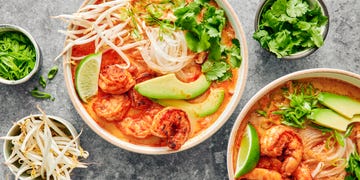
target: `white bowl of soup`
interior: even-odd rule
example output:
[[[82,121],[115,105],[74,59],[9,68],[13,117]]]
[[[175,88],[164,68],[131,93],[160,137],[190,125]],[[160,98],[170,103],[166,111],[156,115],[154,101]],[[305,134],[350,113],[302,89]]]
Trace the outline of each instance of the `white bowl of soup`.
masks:
[[[73,104],[82,118],[92,130],[107,141],[121,148],[134,152],[146,154],[166,154],[182,151],[198,145],[216,132],[228,119],[237,105],[242,95],[246,81],[248,57],[245,36],[240,23],[235,13],[227,1],[194,2],[190,1],[185,4],[180,1],[165,3],[158,3],[158,1],[125,1],[85,1],[76,14],[55,16],[55,18],[67,19],[70,23],[68,29],[65,33],[67,37],[64,50],[61,54],[64,58],[64,72],[67,89]]]
[[[286,178],[295,179],[299,178],[312,179],[343,179],[347,176],[351,176],[356,179],[355,173],[349,169],[355,168],[350,165],[359,161],[356,157],[360,149],[358,145],[358,121],[360,110],[360,75],[343,70],[323,68],[318,68],[299,71],[281,77],[268,84],[252,97],[239,114],[233,126],[228,143],[227,157],[228,179],[277,179]]]

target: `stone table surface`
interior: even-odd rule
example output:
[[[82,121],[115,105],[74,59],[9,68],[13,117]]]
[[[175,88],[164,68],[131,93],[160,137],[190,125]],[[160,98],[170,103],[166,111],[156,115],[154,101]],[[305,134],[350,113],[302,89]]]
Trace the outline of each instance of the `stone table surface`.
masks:
[[[227,179],[226,157],[228,138],[233,124],[238,114],[247,101],[258,91],[268,83],[284,75],[299,70],[324,67],[342,69],[360,74],[360,0],[340,0],[334,1],[324,0],[330,14],[330,28],[324,46],[309,56],[300,60],[287,61],[279,59],[262,49],[256,41],[252,39],[253,27],[256,10],[261,0],[229,0],[240,19],[246,34],[249,56],[249,64],[247,84],[242,98],[235,111],[222,128],[207,140],[193,148],[179,153],[167,155],[144,155],[130,152],[119,148],[105,141],[91,130],[79,116],[71,102],[66,90],[63,76],[62,61],[52,61],[62,49],[65,37],[57,31],[66,28],[66,24],[57,19],[52,19],[50,16],[74,13],[84,0],[0,0],[0,23],[16,24],[28,30],[34,37],[42,49],[43,57],[42,69],[28,82],[21,85],[9,86],[0,84],[0,136],[3,136],[16,120],[28,115],[38,113],[35,105],[39,105],[48,114],[62,117],[70,121],[78,130],[82,129],[81,141],[83,148],[89,151],[90,155],[86,160],[89,164],[88,169],[75,169],[72,174],[72,179],[185,179]],[[51,67],[56,64],[61,67],[57,76],[46,86],[46,91],[51,93],[57,99],[54,101],[34,99],[29,93],[38,83],[39,76],[46,74]],[[11,177],[11,173],[4,164],[0,164],[0,179]],[[5,162],[1,150],[0,155],[0,162]],[[0,146],[4,146],[2,140]]]

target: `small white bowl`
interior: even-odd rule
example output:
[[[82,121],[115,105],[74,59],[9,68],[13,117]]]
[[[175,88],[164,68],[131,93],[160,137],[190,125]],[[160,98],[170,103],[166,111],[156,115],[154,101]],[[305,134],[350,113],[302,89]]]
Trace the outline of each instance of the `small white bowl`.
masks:
[[[254,105],[264,96],[273,90],[286,82],[291,80],[295,80],[307,78],[314,78],[319,77],[326,78],[330,78],[346,82],[360,88],[360,75],[348,71],[336,69],[326,68],[316,68],[314,69],[310,69],[298,71],[281,77],[273,81],[264,87],[253,96],[245,105],[235,121],[230,134],[228,143],[227,152],[227,164],[228,176],[230,180],[235,179],[234,177],[236,162],[234,165],[234,156],[233,158],[234,152],[234,148],[238,132],[242,130],[245,126],[246,122],[245,121],[246,116]]]
[[[23,83],[27,81],[40,69],[42,61],[41,53],[40,48],[35,40],[29,32],[22,28],[18,26],[9,24],[0,24],[0,33],[8,31],[12,31],[19,32],[23,34],[31,41],[33,46],[34,46],[36,56],[35,65],[33,69],[32,69],[30,73],[21,79],[17,80],[10,80],[0,77],[0,83],[6,84],[9,85],[14,85]]]
[[[262,0],[262,1],[258,8],[256,13],[254,26],[255,30],[258,30],[261,18],[263,11],[269,7],[275,0]],[[305,57],[311,54],[317,50],[319,48],[315,47],[313,48],[305,49],[305,50],[286,56],[285,56],[280,59],[285,59],[289,60],[298,59]],[[323,15],[327,16],[329,18],[329,15],[327,8],[325,4],[322,0],[305,0],[310,4],[310,8],[311,7],[315,5],[319,5],[323,13]],[[323,27],[321,32],[323,37],[324,42],[325,41],[328,31],[329,27],[329,23],[330,21],[328,18],[328,20],[327,24]],[[267,48],[266,50],[270,52]]]
[[[46,115],[50,120],[54,121],[63,125],[65,129],[61,129],[66,133],[67,133],[73,137],[77,137],[78,135],[77,131],[71,123],[61,118],[56,116]],[[39,119],[44,115],[40,114],[36,114],[34,115],[30,115],[23,118],[16,122],[9,130],[6,136],[14,136],[19,135],[21,130],[20,129],[19,124],[24,121],[28,119],[34,117],[35,119]],[[6,162],[9,158],[11,154],[13,145],[12,144],[11,140],[6,140],[4,141],[3,150],[3,154]],[[20,179],[24,179],[29,177],[31,175],[23,174],[20,177]],[[16,175],[15,170],[10,167],[9,166],[10,171],[15,175]],[[80,145],[80,141],[78,137],[75,141],[78,146]]]

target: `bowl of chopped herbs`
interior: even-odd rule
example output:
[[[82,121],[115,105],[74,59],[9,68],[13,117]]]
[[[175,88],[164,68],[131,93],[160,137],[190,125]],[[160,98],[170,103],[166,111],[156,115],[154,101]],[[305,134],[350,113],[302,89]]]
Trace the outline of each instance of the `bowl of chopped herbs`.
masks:
[[[25,82],[28,80],[39,70],[41,62],[41,58],[40,49],[34,38],[31,35],[31,34],[24,29],[18,26],[9,24],[0,24],[0,83],[11,85],[20,84]]]
[[[329,28],[329,17],[327,9],[323,1],[321,0],[264,0],[259,7],[255,19],[255,31],[253,35],[253,38],[258,41],[263,48],[274,54],[277,58],[288,59],[298,59],[309,55],[315,51],[323,45]]]

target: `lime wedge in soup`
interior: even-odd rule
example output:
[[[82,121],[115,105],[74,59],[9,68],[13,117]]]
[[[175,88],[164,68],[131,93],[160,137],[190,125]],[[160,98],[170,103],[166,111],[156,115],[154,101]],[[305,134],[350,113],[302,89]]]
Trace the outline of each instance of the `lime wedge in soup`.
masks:
[[[248,124],[245,129],[241,142],[238,154],[236,168],[235,175],[236,179],[245,174],[246,174],[256,167],[258,160],[259,162],[260,154],[260,147],[258,135],[255,128],[250,124]]]
[[[98,90],[98,78],[100,71],[100,67],[101,63],[102,53],[98,53],[94,54],[91,54],[87,56],[83,59],[81,61],[78,65],[75,72],[75,87],[78,94],[78,95],[82,101],[87,102],[89,98],[97,94]]]

